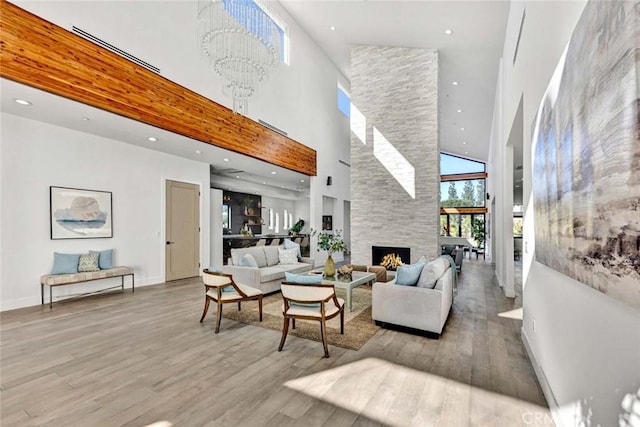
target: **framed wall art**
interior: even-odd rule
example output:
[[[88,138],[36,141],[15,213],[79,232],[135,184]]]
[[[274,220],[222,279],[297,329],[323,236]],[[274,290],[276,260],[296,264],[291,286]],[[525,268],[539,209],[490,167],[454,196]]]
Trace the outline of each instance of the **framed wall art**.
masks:
[[[112,219],[112,192],[50,186],[50,228],[52,240],[63,239],[113,238]]]

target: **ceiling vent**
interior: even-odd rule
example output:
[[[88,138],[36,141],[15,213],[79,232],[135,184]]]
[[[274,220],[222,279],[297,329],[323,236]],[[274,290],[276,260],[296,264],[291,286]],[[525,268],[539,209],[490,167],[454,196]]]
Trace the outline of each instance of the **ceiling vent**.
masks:
[[[72,26],[72,31],[76,34],[91,42],[100,46],[125,58],[132,62],[158,74],[160,74],[160,69],[124,51],[77,27]]]
[[[259,118],[259,123],[268,128],[285,136],[289,135],[284,131],[260,119]]]

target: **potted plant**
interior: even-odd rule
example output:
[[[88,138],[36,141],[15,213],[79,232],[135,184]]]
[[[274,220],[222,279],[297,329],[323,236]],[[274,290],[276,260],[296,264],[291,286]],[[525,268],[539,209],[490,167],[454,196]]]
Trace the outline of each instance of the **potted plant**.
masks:
[[[302,219],[298,219],[298,221],[291,227],[290,228],[290,234],[294,236],[295,236],[299,233],[300,233],[305,224],[305,221]]]
[[[328,257],[325,263],[324,270],[324,276],[334,276],[336,271],[335,263],[331,255],[335,252],[347,252],[348,249],[341,235],[341,230],[337,230],[332,234],[317,231],[312,229],[311,236],[317,236],[317,248],[318,252],[323,250],[328,252]]]
[[[484,221],[474,220],[472,224],[472,235],[473,239],[477,242],[477,246],[480,248],[484,248],[485,238],[485,226]]]

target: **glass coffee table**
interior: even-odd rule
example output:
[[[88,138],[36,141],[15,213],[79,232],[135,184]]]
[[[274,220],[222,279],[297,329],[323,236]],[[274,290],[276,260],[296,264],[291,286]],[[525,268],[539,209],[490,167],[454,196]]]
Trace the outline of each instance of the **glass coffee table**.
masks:
[[[353,288],[364,284],[376,282],[376,275],[372,273],[358,271],[354,271],[349,275],[340,275],[336,272],[335,276],[329,277],[323,276],[322,284],[330,284],[337,288],[344,289],[346,292],[346,304],[351,312],[352,310],[352,292]],[[317,275],[322,275],[322,269],[313,270],[308,274]]]

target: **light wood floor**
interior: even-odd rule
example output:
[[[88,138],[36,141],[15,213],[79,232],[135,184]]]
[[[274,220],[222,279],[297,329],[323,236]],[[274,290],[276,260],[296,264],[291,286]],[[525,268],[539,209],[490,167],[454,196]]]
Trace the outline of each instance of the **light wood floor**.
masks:
[[[135,293],[111,293],[55,304],[51,312],[48,307],[35,307],[1,313],[1,420],[2,427],[39,425],[62,426],[142,426],[162,421],[181,426],[344,426],[383,425],[406,426],[501,426],[536,425],[530,421],[541,420],[549,413],[520,339],[521,321],[497,316],[520,305],[520,301],[504,299],[487,263],[465,260],[460,278],[459,293],[442,337],[438,340],[382,328],[359,352],[330,346],[331,358],[324,359],[320,343],[289,336],[283,353],[276,352],[281,333],[224,319],[219,335],[214,335],[214,308],[203,324],[199,323],[203,302],[203,288],[198,280],[188,280],[137,289]]]

